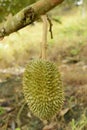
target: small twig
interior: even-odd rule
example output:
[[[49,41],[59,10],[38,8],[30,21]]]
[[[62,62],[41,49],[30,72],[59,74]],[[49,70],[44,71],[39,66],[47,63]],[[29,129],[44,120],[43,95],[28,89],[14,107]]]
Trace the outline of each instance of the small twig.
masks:
[[[6,119],[7,117],[6,122],[6,123],[4,127],[4,130],[7,130],[9,119],[11,117],[7,116]]]
[[[57,123],[50,123],[50,124],[45,126],[42,130],[56,130],[58,126],[57,127]]]
[[[53,25],[51,20],[47,14],[47,19],[49,23],[50,27],[49,26],[49,30],[51,37],[52,40],[53,38],[53,34],[52,27]]]
[[[14,130],[15,130],[16,126],[15,122],[13,121],[15,120],[12,120],[11,125],[11,129]]]
[[[21,114],[23,110],[26,103],[24,102],[21,107],[17,115],[17,122],[19,128],[21,124],[20,119]]]

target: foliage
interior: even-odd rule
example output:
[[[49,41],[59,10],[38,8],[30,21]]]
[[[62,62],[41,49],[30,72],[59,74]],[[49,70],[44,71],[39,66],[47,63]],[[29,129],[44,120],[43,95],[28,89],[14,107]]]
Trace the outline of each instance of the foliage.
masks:
[[[83,114],[82,113],[81,119],[78,121],[76,122],[73,118],[70,124],[71,126],[71,130],[82,130],[87,128],[85,128],[87,125],[87,117]]]
[[[15,130],[22,130],[20,128],[16,128]]]
[[[4,114],[5,112],[4,108],[0,106],[0,115]]]
[[[4,19],[3,18],[9,14],[10,13],[14,14],[21,10],[23,8],[29,5],[30,4],[34,3],[36,0],[25,0],[27,1],[23,0],[1,0],[0,3],[0,21]]]

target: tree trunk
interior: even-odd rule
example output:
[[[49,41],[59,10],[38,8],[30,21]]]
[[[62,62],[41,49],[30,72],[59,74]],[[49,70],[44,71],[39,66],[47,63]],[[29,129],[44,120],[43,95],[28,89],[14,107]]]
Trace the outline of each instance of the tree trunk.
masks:
[[[22,28],[26,26],[27,25],[31,24],[32,23],[39,18],[39,16],[44,14],[56,6],[64,1],[65,0],[41,0],[35,3],[30,6],[28,6],[16,14],[16,15],[9,19],[7,21],[0,24],[0,37],[3,37]]]

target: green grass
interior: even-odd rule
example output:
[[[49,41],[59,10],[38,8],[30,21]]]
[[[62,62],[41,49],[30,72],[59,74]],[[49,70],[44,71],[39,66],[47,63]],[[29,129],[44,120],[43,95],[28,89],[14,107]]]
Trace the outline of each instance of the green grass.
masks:
[[[78,121],[76,122],[73,118],[72,121],[70,122],[71,130],[80,130],[87,129],[87,117],[83,114],[82,113],[81,119]]]

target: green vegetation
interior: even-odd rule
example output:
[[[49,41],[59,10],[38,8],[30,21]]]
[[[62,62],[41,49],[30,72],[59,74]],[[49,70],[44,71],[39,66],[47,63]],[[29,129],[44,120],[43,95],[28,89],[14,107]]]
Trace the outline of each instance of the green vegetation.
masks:
[[[0,21],[5,20],[9,14],[9,13],[13,15],[28,5],[29,5],[35,2],[37,0],[25,0],[27,1],[23,0],[22,1],[20,0],[1,0],[0,3]]]
[[[87,118],[84,114],[82,115],[80,120],[76,122],[73,118],[71,122],[70,121],[71,130],[82,130],[87,128],[86,125],[87,127]]]
[[[4,114],[5,112],[4,108],[2,107],[0,107],[0,115]]]

